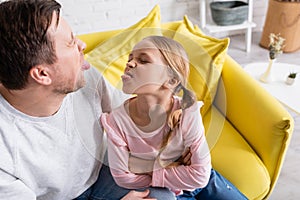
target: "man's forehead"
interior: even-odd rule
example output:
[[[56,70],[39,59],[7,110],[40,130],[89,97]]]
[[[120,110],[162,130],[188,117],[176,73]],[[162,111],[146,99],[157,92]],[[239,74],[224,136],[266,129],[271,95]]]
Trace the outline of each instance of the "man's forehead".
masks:
[[[52,18],[51,23],[48,29],[48,30],[50,33],[54,33],[56,32],[58,28],[60,23],[61,23],[62,19],[60,16],[59,17],[55,11],[52,13]]]
[[[49,30],[48,30],[50,34],[56,35],[61,33],[62,35],[67,36],[71,35],[72,34],[72,30],[71,28],[63,17],[59,16],[58,17],[56,12],[54,12],[52,18],[51,25],[49,26]]]

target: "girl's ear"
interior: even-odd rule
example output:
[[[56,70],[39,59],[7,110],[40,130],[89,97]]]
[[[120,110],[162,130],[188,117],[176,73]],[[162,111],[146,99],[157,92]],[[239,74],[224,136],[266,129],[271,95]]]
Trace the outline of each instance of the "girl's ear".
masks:
[[[175,78],[171,78],[165,82],[164,85],[166,88],[174,90],[179,84],[181,82],[177,79]]]
[[[43,66],[44,65],[38,65],[33,67],[32,67],[29,72],[29,74],[33,80],[34,80],[38,83],[42,85],[50,85],[52,82],[52,80],[49,73],[48,68]]]

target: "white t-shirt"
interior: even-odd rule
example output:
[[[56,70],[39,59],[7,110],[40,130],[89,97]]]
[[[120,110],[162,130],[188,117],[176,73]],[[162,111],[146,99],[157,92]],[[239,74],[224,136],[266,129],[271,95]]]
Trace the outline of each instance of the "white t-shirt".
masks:
[[[92,68],[85,72],[87,85],[78,91],[67,95],[64,100],[59,110],[55,115],[48,117],[32,117],[20,112],[13,107],[0,95],[0,199],[11,200],[31,200],[35,199],[44,200],[67,200],[75,198],[81,194],[95,182],[98,176],[102,163],[106,149],[106,138],[99,123],[99,117],[102,112],[107,112],[119,105],[124,101],[125,96],[106,82],[96,69]],[[110,99],[114,100],[113,104]]]

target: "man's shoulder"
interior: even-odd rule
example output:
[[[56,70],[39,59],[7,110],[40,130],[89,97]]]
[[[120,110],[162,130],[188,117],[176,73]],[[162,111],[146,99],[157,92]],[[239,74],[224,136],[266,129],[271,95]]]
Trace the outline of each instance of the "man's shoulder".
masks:
[[[0,107],[1,105],[2,109],[0,109],[0,135],[3,131],[4,133],[4,130],[8,130],[13,129],[14,125],[14,123],[13,123],[15,119],[14,116],[14,114],[9,112],[9,111],[5,109],[5,106],[1,104],[1,101],[0,103]]]
[[[16,152],[16,146],[17,138],[15,138],[14,131],[14,126],[12,122],[7,119],[7,116],[3,115],[3,112],[0,111],[0,148],[1,156],[0,169],[13,173],[14,169],[13,168],[14,158],[15,160],[14,156]]]
[[[102,75],[96,68],[92,67],[89,70],[85,71],[85,77],[87,85],[97,85],[103,81],[103,77]]]

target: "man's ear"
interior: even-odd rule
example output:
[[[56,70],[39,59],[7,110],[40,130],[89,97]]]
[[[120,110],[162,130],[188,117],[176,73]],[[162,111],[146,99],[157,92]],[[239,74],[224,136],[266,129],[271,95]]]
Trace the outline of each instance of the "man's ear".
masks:
[[[34,80],[40,84],[45,85],[50,85],[52,82],[52,80],[49,73],[48,68],[42,65],[39,65],[32,67],[29,72],[29,74],[33,80]]]

